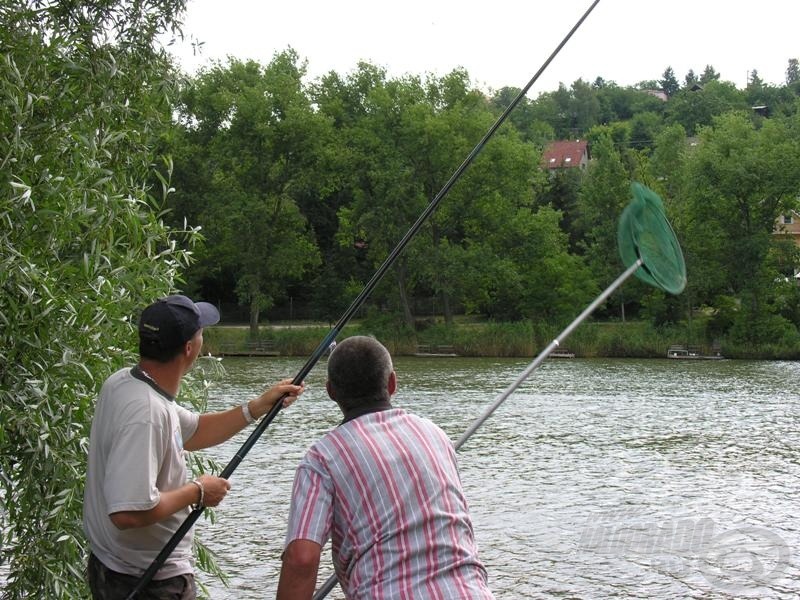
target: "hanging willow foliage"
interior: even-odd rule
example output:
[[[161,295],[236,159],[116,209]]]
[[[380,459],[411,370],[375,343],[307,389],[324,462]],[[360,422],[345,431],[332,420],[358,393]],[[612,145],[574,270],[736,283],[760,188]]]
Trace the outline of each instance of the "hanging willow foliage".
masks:
[[[89,428],[97,389],[107,375],[134,358],[136,311],[156,297],[174,290],[198,235],[196,230],[174,231],[163,225],[160,212],[169,189],[171,162],[154,151],[171,117],[172,69],[155,36],[166,31],[177,32],[185,0],[149,1],[30,2],[11,0],[0,12],[0,167],[3,189],[0,199],[0,519],[0,588],[3,598],[75,598],[88,596],[83,576],[87,548],[80,523]]]

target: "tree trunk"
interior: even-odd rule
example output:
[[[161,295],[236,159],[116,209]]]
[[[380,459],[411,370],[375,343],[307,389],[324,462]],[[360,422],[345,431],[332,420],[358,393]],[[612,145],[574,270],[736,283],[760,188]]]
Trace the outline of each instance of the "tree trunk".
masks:
[[[250,339],[254,340],[258,338],[259,324],[259,315],[260,311],[257,300],[253,299],[250,304],[250,312],[249,333]]]
[[[445,324],[449,326],[453,324],[453,313],[452,306],[450,300],[449,294],[443,292],[442,296],[443,302],[443,311],[445,322]]]
[[[400,301],[406,325],[413,331],[415,328],[414,317],[410,307],[408,296],[405,284],[405,265],[400,262],[397,267],[397,278]]]

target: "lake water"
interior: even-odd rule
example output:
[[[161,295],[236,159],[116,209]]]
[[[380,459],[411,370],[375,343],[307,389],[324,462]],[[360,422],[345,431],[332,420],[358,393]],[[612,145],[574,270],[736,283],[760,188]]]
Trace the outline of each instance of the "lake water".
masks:
[[[800,594],[798,495],[800,480],[800,405],[796,389],[800,367],[792,362],[549,359],[488,419],[459,452],[462,479],[470,505],[481,556],[497,598],[797,598]],[[324,392],[324,363],[311,372],[303,400],[280,413],[232,476],[233,489],[218,511],[216,524],[200,518],[197,533],[213,550],[230,578],[229,587],[203,576],[213,599],[274,599],[294,468],[309,445],[340,421],[339,411]],[[395,361],[400,386],[394,404],[434,420],[455,440],[530,363],[526,359],[400,358]],[[304,359],[224,359],[226,375],[213,392],[212,409],[243,402],[279,378],[295,376]],[[210,455],[226,465],[246,437],[242,434]],[[333,572],[326,547],[319,580],[320,585]],[[337,587],[327,598],[344,598]]]

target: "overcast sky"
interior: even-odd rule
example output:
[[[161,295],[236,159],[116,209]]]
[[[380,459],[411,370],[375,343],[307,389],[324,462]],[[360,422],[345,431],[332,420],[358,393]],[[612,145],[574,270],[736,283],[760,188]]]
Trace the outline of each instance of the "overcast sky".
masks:
[[[344,75],[354,70],[360,59],[385,67],[391,76],[432,73],[440,76],[459,66],[467,70],[474,84],[486,90],[507,86],[523,87],[590,5],[592,0],[540,0],[495,2],[462,0],[406,0],[397,3],[378,0],[189,0],[184,26],[185,41],[170,47],[186,71],[193,72],[199,67],[228,56],[268,63],[276,52],[291,46],[308,62],[309,75],[313,78],[332,70]],[[765,82],[782,86],[789,58],[800,58],[800,0],[602,0],[533,87],[530,96],[556,89],[561,81],[568,86],[579,77],[591,83],[598,76],[624,86],[651,79],[658,80],[670,65],[681,83],[689,68],[699,75],[709,63],[723,78],[743,88],[753,68]],[[205,42],[200,56],[193,56],[189,39]]]

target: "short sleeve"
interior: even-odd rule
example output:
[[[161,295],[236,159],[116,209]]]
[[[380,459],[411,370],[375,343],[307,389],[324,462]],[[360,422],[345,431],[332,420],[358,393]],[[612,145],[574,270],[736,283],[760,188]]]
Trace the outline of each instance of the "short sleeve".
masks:
[[[199,421],[199,414],[195,413],[184,408],[176,403],[175,405],[176,413],[178,417],[181,431],[181,437],[184,445],[195,433],[197,429]]]
[[[106,474],[103,484],[103,490],[109,514],[121,511],[134,510],[147,510],[157,505],[160,497],[156,484],[159,466],[165,453],[165,441],[158,430],[147,423],[135,423],[122,428],[114,437],[108,458]]]
[[[330,477],[323,469],[314,466],[307,458],[303,460],[297,470],[294,481],[287,533],[285,543],[286,547],[293,541],[298,539],[311,540],[324,546],[330,537],[332,518],[332,485]]]

